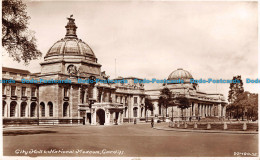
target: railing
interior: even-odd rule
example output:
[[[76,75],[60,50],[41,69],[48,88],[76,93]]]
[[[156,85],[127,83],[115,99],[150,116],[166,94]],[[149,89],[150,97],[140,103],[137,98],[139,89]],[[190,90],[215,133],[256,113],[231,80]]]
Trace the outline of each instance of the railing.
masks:
[[[75,119],[59,119],[55,118],[51,119],[48,119],[28,118],[19,119],[15,118],[16,119],[13,118],[9,119],[3,119],[3,125],[50,125],[67,124],[83,124],[83,118]]]

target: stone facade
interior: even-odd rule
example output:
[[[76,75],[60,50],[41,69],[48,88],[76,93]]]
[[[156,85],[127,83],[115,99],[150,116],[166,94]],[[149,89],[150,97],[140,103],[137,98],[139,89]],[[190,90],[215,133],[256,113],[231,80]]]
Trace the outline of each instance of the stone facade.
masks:
[[[192,75],[187,71],[180,68],[174,71],[169,75],[168,80],[183,80],[184,83],[169,83],[152,89],[146,90],[146,94],[150,97],[155,108],[154,114],[156,118],[161,119],[165,117],[169,119],[173,118],[174,120],[187,119],[185,120],[194,119],[199,119],[209,117],[225,118],[226,112],[226,107],[227,103],[223,94],[217,93],[209,93],[203,92],[198,89],[198,84],[190,83],[190,79],[193,79]],[[160,95],[161,90],[166,87],[174,94],[174,98],[181,96],[188,98],[190,103],[190,107],[185,109],[182,111],[179,107],[175,106],[168,106],[167,110],[162,106],[158,106],[158,102]]]
[[[151,90],[144,90],[144,85],[141,83],[134,83],[134,79],[143,80],[135,77],[120,77],[113,80],[126,80],[128,83],[79,83],[78,79],[85,80],[107,80],[110,78],[103,72],[101,72],[101,67],[93,51],[87,44],[77,37],[76,32],[77,27],[74,22],[74,18],[68,18],[68,23],[66,26],[66,33],[65,37],[58,41],[52,46],[44,57],[44,60],[41,64],[41,73],[31,73],[26,70],[2,67],[2,76],[3,80],[13,79],[17,83],[4,83],[2,92],[3,102],[3,117],[4,123],[12,124],[22,122],[34,123],[34,119],[39,124],[77,124],[82,123],[90,125],[102,125],[121,124],[124,122],[144,121],[152,117],[160,118],[164,116],[179,119],[182,113],[180,109],[176,106],[170,106],[167,111],[158,105],[158,98],[161,90],[164,86]],[[191,102],[191,106],[183,111],[184,117],[187,118],[191,117],[195,119],[199,117],[203,118],[211,116],[221,117],[225,117],[225,105],[226,103],[222,94],[209,94],[199,91],[195,85],[186,82],[183,84],[165,84],[175,95],[183,95],[189,98]],[[170,74],[169,79],[183,79],[187,80],[192,77],[188,72],[182,70],[178,70]],[[150,111],[145,109],[145,98],[149,95],[153,102],[154,110]],[[21,79],[32,80],[37,80],[37,83],[24,83]],[[53,82],[53,80],[58,80],[62,83]],[[50,82],[46,83],[42,80],[49,80]]]
[[[107,80],[110,77],[101,71],[101,65],[97,63],[97,59],[91,48],[84,42],[77,38],[76,31],[77,28],[73,18],[68,18],[69,21],[66,27],[67,31],[65,38],[58,41],[50,48],[44,58],[44,62],[41,63],[41,73],[31,73],[27,70],[23,70],[3,67],[3,71],[2,76],[4,80],[13,79],[17,83],[9,83],[3,84],[3,119],[10,122],[21,121],[29,119],[37,119],[42,123],[52,124],[69,123],[83,123],[93,125],[99,125],[121,124],[125,121],[133,123],[133,119],[139,120],[144,117],[144,87],[133,83],[133,77],[123,78],[118,78],[130,81],[127,84],[121,83],[110,84],[106,83],[79,83],[78,79],[84,80],[93,79]],[[62,80],[67,83],[44,83],[40,80]],[[38,80],[38,83],[22,83],[21,79],[32,80]]]

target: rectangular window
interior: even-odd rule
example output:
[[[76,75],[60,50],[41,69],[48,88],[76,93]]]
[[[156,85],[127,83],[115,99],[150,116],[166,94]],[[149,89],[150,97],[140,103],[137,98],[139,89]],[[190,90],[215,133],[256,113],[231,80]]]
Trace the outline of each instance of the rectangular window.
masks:
[[[127,107],[128,104],[128,100],[126,96],[125,98],[125,104]]]
[[[68,88],[64,88],[64,97],[68,97]]]
[[[83,89],[81,92],[81,103],[83,104],[84,103],[85,91]]]
[[[142,105],[143,99],[143,98],[140,98],[140,102]]]
[[[2,85],[2,94],[5,95],[5,85]]]
[[[116,98],[116,103],[120,103],[120,99],[117,95]]]
[[[11,86],[11,96],[15,96],[16,95],[15,91],[16,93],[16,86]]]
[[[137,97],[134,97],[134,104],[137,104]]]
[[[124,100],[122,96],[121,97],[121,104],[125,103],[124,102]]]
[[[22,94],[22,98],[23,97],[27,96],[25,95],[26,91],[26,87],[22,87],[22,92],[21,90]]]
[[[31,91],[31,97],[36,97],[36,88],[32,88]]]
[[[88,90],[88,97],[90,98],[94,98],[94,92],[93,94],[94,90],[93,92],[94,89],[91,87],[89,87]]]

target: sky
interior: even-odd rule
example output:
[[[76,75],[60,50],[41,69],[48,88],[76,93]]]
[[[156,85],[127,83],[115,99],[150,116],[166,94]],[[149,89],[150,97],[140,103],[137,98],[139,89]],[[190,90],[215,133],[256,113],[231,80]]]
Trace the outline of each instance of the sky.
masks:
[[[256,79],[258,76],[258,27],[257,6],[257,2],[226,2],[222,1],[202,2],[158,1],[77,1],[58,1],[54,2],[42,1],[27,1],[27,10],[28,14],[31,18],[29,28],[34,31],[38,46],[43,55],[41,59],[32,61],[28,67],[23,64],[14,62],[6,53],[2,57],[3,66],[16,68],[27,69],[32,72],[40,72],[40,63],[50,47],[57,41],[65,37],[65,25],[68,23],[66,18],[73,14],[77,28],[77,35],[91,47],[102,66],[102,70],[112,78],[119,76],[132,76],[149,79],[153,78],[162,79],[167,78],[169,74],[178,68],[182,68],[188,71],[193,75],[194,79],[206,79],[210,78],[217,79],[231,79],[236,75],[241,75],[244,81],[244,88],[251,92],[257,92],[259,84],[249,84],[245,83],[246,78]],[[200,91],[223,93],[227,97],[229,88],[229,84],[210,84],[200,84]]]

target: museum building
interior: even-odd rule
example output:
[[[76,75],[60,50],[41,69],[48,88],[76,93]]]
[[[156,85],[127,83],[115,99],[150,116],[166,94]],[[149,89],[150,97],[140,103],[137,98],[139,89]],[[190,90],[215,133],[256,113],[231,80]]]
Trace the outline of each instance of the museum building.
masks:
[[[223,94],[219,93],[211,93],[203,92],[199,90],[199,83],[190,83],[190,79],[194,79],[192,75],[187,71],[181,68],[180,68],[172,72],[169,76],[167,80],[171,81],[171,80],[176,82],[180,80],[184,83],[167,83],[145,91],[148,96],[147,98],[151,99],[155,109],[154,111],[156,119],[159,119],[165,118],[169,121],[172,117],[174,120],[189,120],[189,118],[194,119],[202,119],[207,117],[225,118],[226,112],[226,107],[227,103]],[[166,108],[158,105],[159,103],[159,99],[161,90],[166,87],[172,92],[173,99],[179,97],[186,97],[190,103],[190,107],[186,108],[182,111],[177,105],[169,106]]]
[[[209,117],[225,117],[226,103],[224,96],[221,94],[209,94],[198,90],[198,84],[192,84],[188,82],[193,77],[189,72],[182,69],[178,69],[169,75],[168,80],[174,80],[183,79],[185,83],[165,84],[153,89],[145,90],[143,83],[134,83],[134,79],[143,80],[135,77],[120,77],[113,80],[127,80],[128,83],[78,83],[78,79],[85,80],[97,80],[95,79],[106,80],[110,78],[103,72],[101,72],[101,65],[93,51],[85,42],[78,38],[76,33],[77,27],[73,18],[68,18],[68,22],[66,26],[66,33],[65,37],[57,41],[47,52],[41,65],[41,72],[37,73],[31,73],[27,70],[3,67],[2,70],[2,80],[14,79],[16,83],[4,83],[2,86],[2,113],[4,125],[21,124],[76,124],[97,125],[104,125],[121,124],[124,122],[144,121],[153,117],[160,119],[167,117],[174,117],[174,119],[180,119],[181,115],[181,110],[176,106],[171,106],[166,110],[162,106],[158,106],[158,100],[160,95],[160,91],[165,87],[169,88],[175,96],[185,96],[190,100],[191,106],[184,111],[184,118],[192,117],[193,119]],[[70,81],[70,83],[22,83],[21,79],[32,80],[57,80]],[[153,111],[145,110],[145,98],[151,99],[153,104]]]

